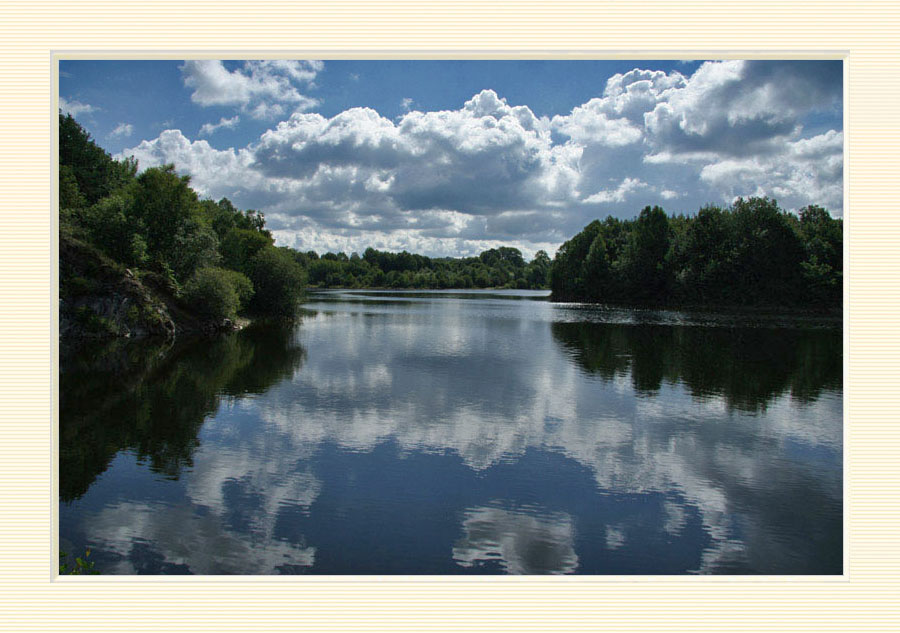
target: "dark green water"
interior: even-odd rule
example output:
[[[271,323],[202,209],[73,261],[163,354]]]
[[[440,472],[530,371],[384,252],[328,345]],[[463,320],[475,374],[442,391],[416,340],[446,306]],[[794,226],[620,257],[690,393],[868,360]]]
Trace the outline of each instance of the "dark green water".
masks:
[[[784,318],[699,315],[553,304],[538,291],[480,292],[331,292],[312,295],[298,326],[260,324],[233,335],[172,343],[119,341],[63,346],[60,362],[60,538],[62,550],[79,553],[88,547],[103,574],[454,574],[477,573],[676,574],[841,574],[843,557],[842,338],[840,324]]]

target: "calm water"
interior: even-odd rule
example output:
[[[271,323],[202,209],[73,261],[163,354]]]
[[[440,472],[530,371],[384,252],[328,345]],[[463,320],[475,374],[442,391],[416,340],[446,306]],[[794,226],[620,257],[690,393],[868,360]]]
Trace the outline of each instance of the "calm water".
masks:
[[[759,317],[711,316],[553,304],[540,292],[332,292],[312,294],[298,326],[260,325],[220,338],[175,343],[114,341],[62,347],[60,381],[60,549],[78,554],[90,546],[98,570],[110,574],[414,574],[559,573],[592,574],[840,574],[842,570],[842,341],[840,325]]]

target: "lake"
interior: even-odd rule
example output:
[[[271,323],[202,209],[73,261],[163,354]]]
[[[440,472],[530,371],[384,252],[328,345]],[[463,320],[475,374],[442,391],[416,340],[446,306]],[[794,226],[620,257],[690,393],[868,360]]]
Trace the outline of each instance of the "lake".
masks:
[[[255,324],[235,334],[173,342],[116,340],[60,344],[59,523],[61,550],[80,556],[89,547],[98,571],[109,574],[841,574],[843,561],[843,362],[841,321],[753,314],[705,314],[552,303],[543,291],[334,291],[310,293],[298,324]]]

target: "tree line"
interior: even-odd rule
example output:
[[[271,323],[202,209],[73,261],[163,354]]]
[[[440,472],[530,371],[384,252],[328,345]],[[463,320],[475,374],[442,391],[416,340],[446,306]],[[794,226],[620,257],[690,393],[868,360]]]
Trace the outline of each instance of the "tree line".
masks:
[[[433,258],[404,251],[396,253],[367,248],[362,256],[353,252],[349,257],[344,253],[326,253],[320,257],[314,250],[305,253],[295,252],[296,259],[308,272],[310,284],[318,287],[371,288],[414,288],[431,289],[460,288],[493,288],[540,289],[548,287],[551,260],[545,251],[539,251],[527,264],[518,248],[500,247],[487,250],[475,257],[455,258]]]
[[[842,302],[843,224],[822,208],[811,204],[794,215],[779,208],[775,200],[763,196],[736,200],[730,207],[705,206],[694,216],[668,216],[660,206],[645,207],[635,220],[606,219],[593,221],[559,248],[550,270],[552,296],[555,300],[647,305],[799,306],[830,309],[840,308]]]

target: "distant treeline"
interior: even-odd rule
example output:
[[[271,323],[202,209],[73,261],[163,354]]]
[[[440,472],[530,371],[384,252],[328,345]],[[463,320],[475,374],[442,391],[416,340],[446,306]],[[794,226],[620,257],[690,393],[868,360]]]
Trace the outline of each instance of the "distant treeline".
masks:
[[[504,288],[535,289],[548,288],[551,260],[545,251],[538,251],[533,260],[526,264],[521,252],[517,248],[502,247],[482,252],[479,256],[463,258],[434,258],[406,252],[394,253],[367,248],[361,258],[358,254],[328,253],[320,256],[315,252],[295,253],[296,260],[308,271],[310,284],[321,287],[376,288]]]
[[[815,205],[800,209],[798,217],[782,210],[769,198],[739,199],[729,207],[706,206],[694,216],[669,216],[658,206],[644,208],[635,220],[621,220],[609,217],[604,221],[595,220],[559,248],[551,267],[551,293],[554,300],[649,305],[720,305],[840,308],[842,301],[842,220],[832,218],[826,210]]]

